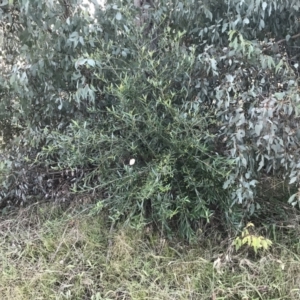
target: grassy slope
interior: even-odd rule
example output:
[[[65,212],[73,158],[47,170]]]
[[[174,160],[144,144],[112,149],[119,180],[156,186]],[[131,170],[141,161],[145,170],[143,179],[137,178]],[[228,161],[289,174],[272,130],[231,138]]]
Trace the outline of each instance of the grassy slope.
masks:
[[[47,206],[21,210],[18,215],[2,217],[0,221],[0,265],[1,269],[0,282],[0,299],[36,299],[91,299],[95,300],[106,299],[202,299],[269,299],[300,299],[300,242],[296,240],[274,245],[270,251],[258,257],[247,257],[247,250],[238,255],[228,247],[220,246],[220,241],[200,237],[197,244],[188,246],[181,243],[169,242],[153,233],[119,228],[111,232],[101,216],[89,216],[72,212],[62,212],[55,208]]]

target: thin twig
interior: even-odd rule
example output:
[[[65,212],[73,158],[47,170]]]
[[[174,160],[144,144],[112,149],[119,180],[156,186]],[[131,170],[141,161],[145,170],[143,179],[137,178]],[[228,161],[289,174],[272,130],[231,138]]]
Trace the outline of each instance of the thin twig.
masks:
[[[53,262],[58,252],[61,247],[61,245],[62,245],[64,241],[64,237],[67,229],[68,228],[68,224],[65,228],[65,229],[62,235],[62,239],[57,248],[50,261]]]
[[[285,37],[284,39],[282,39],[274,43],[278,45],[286,41]],[[296,34],[295,35],[290,37],[290,39],[295,39],[299,37],[300,37],[300,33]],[[267,47],[262,51],[264,52],[270,49],[270,47],[271,49],[273,45],[271,45]]]
[[[108,247],[106,258],[106,263],[108,263],[110,258],[110,256],[112,245],[112,235],[114,228],[115,222],[113,221],[110,228],[109,232]]]

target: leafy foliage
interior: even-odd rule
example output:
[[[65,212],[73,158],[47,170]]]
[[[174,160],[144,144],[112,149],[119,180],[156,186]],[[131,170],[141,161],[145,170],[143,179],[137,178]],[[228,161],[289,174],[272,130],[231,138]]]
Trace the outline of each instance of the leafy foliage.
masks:
[[[44,196],[54,199],[70,199],[71,195],[92,192],[99,201],[96,209],[108,208],[113,219],[135,220],[139,224],[152,221],[165,231],[177,225],[182,235],[191,237],[200,219],[209,220],[215,211],[223,212],[227,223],[239,225],[246,212],[253,214],[258,207],[256,203],[257,189],[262,176],[280,176],[294,186],[299,182],[299,137],[298,54],[294,51],[299,43],[299,16],[300,4],[296,1],[263,0],[155,1],[137,8],[131,2],[109,1],[104,8],[96,5],[93,14],[77,0],[58,2],[32,0],[9,2],[2,7],[1,22],[4,32],[3,55],[6,67],[2,73],[0,126],[7,140],[16,138],[6,145],[4,169],[8,172],[1,191],[3,204],[28,201],[31,197]],[[299,196],[295,194],[289,201],[297,205]]]
[[[234,241],[233,240],[233,244],[235,248],[237,252],[241,247],[245,245],[254,250],[254,251],[256,255],[259,249],[265,250],[268,250],[272,244],[271,240],[267,239],[262,236],[258,236],[258,235],[252,232],[254,228],[254,226],[252,223],[248,223],[244,229],[243,230],[240,237],[236,237]]]

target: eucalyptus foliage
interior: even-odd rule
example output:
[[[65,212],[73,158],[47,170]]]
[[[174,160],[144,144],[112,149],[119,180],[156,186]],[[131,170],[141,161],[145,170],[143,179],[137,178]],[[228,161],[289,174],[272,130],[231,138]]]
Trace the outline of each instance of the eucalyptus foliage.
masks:
[[[279,176],[295,187],[299,180],[299,129],[298,61],[300,2],[290,0],[213,0],[153,1],[139,5],[131,1],[108,1],[104,8],[96,4],[93,12],[79,0],[55,1],[20,0],[3,2],[0,16],[4,39],[2,54],[5,64],[1,76],[1,100],[0,127],[5,134],[6,148],[1,168],[3,187],[0,192],[3,205],[24,202],[33,197],[59,198],[70,199],[72,195],[89,194],[98,199],[96,210],[107,209],[112,219],[134,220],[139,224],[153,222],[165,231],[177,227],[182,235],[191,237],[200,220],[210,220],[211,216],[222,213],[228,225],[239,223],[246,214],[252,213],[258,208],[255,201],[258,186],[263,176]],[[295,205],[299,197],[296,193],[288,200]]]

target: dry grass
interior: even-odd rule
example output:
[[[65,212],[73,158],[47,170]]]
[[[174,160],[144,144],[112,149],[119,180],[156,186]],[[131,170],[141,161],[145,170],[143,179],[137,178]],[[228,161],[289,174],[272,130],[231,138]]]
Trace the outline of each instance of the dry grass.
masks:
[[[290,240],[283,245],[277,244],[268,252],[252,258],[245,251],[238,255],[228,248],[220,245],[220,241],[214,241],[214,237],[206,238],[200,236],[197,244],[187,246],[181,242],[169,241],[152,232],[143,232],[128,228],[119,228],[111,232],[103,216],[90,216],[69,211],[62,212],[57,208],[47,205],[25,209],[14,215],[2,217],[0,221],[0,261],[1,265],[0,288],[0,299],[18,300],[25,299],[89,299],[94,300],[107,299],[165,299],[204,299],[216,300],[227,299],[300,299],[300,244],[298,240]]]

